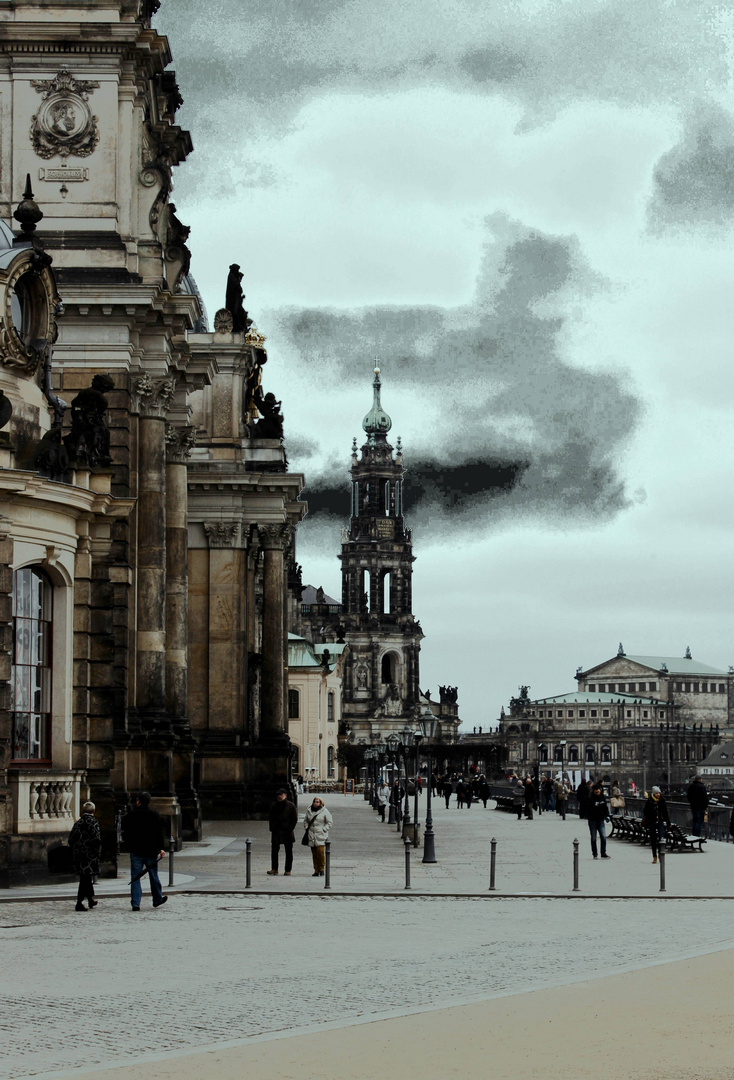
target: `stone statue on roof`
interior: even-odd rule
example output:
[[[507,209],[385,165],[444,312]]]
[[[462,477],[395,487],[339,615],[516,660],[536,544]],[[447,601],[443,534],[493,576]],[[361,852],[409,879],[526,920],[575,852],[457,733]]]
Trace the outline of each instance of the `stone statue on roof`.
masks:
[[[226,287],[225,309],[231,313],[234,332],[246,332],[252,324],[252,320],[248,318],[248,314],[244,307],[244,295],[241,284],[243,276],[239,264],[230,264]]]

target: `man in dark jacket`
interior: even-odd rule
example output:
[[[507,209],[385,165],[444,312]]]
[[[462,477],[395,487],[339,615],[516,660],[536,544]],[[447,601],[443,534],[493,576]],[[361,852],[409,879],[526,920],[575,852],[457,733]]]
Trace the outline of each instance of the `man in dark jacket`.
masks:
[[[166,903],[168,897],[162,894],[162,889],[157,870],[157,861],[165,856],[163,822],[159,814],[150,808],[151,795],[147,792],[142,792],[136,797],[134,809],[123,818],[122,825],[123,842],[130,853],[131,875],[131,903],[133,911],[139,911],[142,897],[141,879],[147,873],[149,877],[153,905],[154,909]]]
[[[658,786],[653,786],[643,808],[642,815],[643,827],[647,830],[651,843],[653,863],[657,863],[658,848],[665,831],[665,825],[670,824],[670,820],[666,801]]]
[[[687,798],[691,808],[692,818],[692,833],[697,836],[701,836],[703,828],[705,814],[709,801],[709,796],[701,777],[696,775],[687,789]]]
[[[593,859],[598,857],[596,838],[598,832],[601,844],[601,859],[609,859],[606,850],[606,840],[605,823],[609,818],[609,812],[606,800],[602,788],[601,783],[597,782],[593,786],[592,790],[586,801],[586,815],[588,823]]]
[[[276,800],[270,811],[269,824],[271,835],[271,870],[266,872],[270,875],[278,875],[279,849],[282,843],[285,850],[285,863],[284,876],[290,876],[293,862],[293,847],[295,840],[294,829],[298,819],[298,813],[294,804],[287,799],[287,792],[286,788],[280,788],[276,793]]]

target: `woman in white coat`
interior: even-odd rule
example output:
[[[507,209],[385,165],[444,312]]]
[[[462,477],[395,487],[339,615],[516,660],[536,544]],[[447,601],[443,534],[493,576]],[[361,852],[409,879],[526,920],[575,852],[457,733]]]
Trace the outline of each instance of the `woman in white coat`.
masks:
[[[304,820],[308,842],[311,849],[314,869],[313,876],[323,876],[325,867],[325,845],[333,819],[320,797],[314,796],[311,806],[306,810]]]

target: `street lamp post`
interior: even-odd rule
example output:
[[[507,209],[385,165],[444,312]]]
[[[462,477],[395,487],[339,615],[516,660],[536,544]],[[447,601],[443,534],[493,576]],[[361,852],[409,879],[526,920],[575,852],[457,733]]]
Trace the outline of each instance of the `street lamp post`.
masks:
[[[424,843],[423,863],[436,863],[434,836],[431,808],[431,780],[432,770],[431,741],[435,736],[439,725],[431,710],[427,704],[420,721],[422,736],[426,739],[427,751],[428,784],[427,789],[427,810]]]
[[[391,757],[390,780],[390,798],[388,824],[396,824],[397,818],[397,796],[395,787],[397,754],[397,748],[399,744],[399,739],[397,735],[392,734],[387,738],[386,743]]]
[[[415,732],[406,724],[401,733],[401,744],[403,749],[403,753],[405,769],[405,801],[403,817],[403,838],[406,834],[406,829],[411,825],[410,814],[409,795],[408,772],[408,751],[414,744]]]
[[[363,797],[364,801],[370,801],[369,784],[369,758],[370,750],[368,749],[363,752],[363,760],[365,772],[364,790]]]
[[[414,829],[413,846],[418,847],[418,831],[419,809],[419,792],[418,781],[420,774],[420,763],[419,756],[420,744],[423,738],[422,734],[418,732],[414,732],[414,739],[416,752],[415,757],[415,779],[414,786],[415,790],[414,799]]]
[[[374,805],[376,811],[380,810],[380,791],[384,779],[382,771],[384,759],[387,747],[386,743],[384,739],[380,739],[375,748],[376,760],[375,766],[376,782]]]

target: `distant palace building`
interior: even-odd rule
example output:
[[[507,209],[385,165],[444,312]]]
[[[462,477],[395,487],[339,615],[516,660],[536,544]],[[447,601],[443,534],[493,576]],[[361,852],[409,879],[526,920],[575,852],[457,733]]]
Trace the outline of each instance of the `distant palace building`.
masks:
[[[723,735],[732,732],[732,674],[694,660],[687,649],[684,658],[655,656],[627,656],[620,645],[617,656],[589,669],[577,671],[578,689],[571,693],[530,700],[526,687],[512,703],[508,717],[502,709],[499,736],[506,750],[509,767],[520,773],[538,766],[542,772],[558,772],[562,767],[577,783],[582,776],[615,778],[641,786],[656,783],[673,786],[684,783]]]

